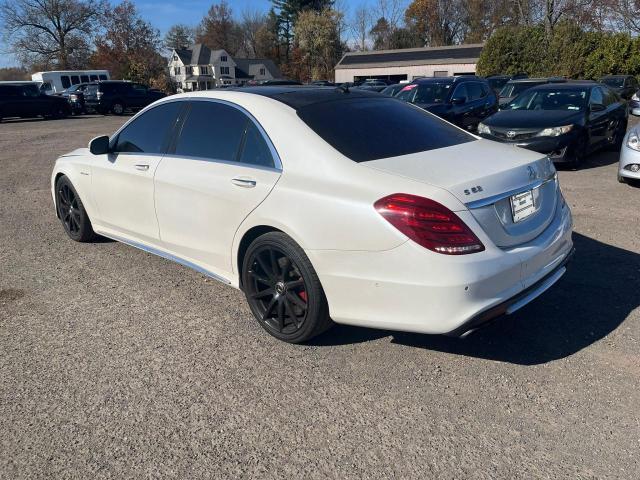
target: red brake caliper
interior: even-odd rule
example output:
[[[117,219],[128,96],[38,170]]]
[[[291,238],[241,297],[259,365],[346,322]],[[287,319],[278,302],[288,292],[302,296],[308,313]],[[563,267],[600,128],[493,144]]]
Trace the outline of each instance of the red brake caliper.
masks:
[[[307,300],[307,295],[306,291],[301,291],[299,294],[300,298],[306,303],[308,299]]]

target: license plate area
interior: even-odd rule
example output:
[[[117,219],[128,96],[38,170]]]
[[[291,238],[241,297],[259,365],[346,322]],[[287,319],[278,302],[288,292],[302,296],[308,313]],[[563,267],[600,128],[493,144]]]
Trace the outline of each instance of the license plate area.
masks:
[[[519,193],[510,197],[511,208],[514,224],[524,220],[530,216],[535,212],[535,205],[533,191],[529,189],[529,191]]]

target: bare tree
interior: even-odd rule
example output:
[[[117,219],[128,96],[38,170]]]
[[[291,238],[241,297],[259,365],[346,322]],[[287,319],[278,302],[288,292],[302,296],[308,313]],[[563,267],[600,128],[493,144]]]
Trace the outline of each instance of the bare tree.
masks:
[[[243,47],[248,57],[258,57],[258,50],[259,32],[267,23],[266,15],[256,10],[250,9],[245,9],[242,13],[240,27],[243,39]]]
[[[362,51],[368,50],[368,35],[372,25],[372,18],[368,8],[364,4],[355,10],[353,16],[350,28],[358,49]]]
[[[12,45],[13,51],[24,63],[48,65],[54,65],[61,69],[72,68],[86,61],[90,47],[90,42],[97,28],[100,14],[108,8],[105,0],[2,0],[0,4],[0,19],[3,25],[5,40]]]
[[[384,18],[387,22],[391,30],[394,30],[400,26],[405,10],[405,2],[401,0],[378,0],[375,11],[375,18]]]

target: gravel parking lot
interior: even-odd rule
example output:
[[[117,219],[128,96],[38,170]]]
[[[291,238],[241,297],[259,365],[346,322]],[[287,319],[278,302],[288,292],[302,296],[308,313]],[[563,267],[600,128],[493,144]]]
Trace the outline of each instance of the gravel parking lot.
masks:
[[[48,179],[56,156],[85,144],[95,135],[113,132],[125,118],[85,116],[56,121],[10,121],[0,125],[0,478],[98,478],[111,477],[236,478],[639,478],[640,459],[640,188],[616,182],[617,152],[593,155],[581,171],[560,171],[563,190],[574,212],[576,257],[560,284],[528,307],[463,340],[338,326],[309,345],[292,346],[270,338],[253,319],[241,293],[176,264],[112,241],[78,245],[67,238],[53,211]]]

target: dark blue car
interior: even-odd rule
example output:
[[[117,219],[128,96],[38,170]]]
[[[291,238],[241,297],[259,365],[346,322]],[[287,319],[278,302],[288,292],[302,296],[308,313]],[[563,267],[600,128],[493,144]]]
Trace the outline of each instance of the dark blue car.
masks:
[[[464,129],[474,131],[482,120],[498,111],[498,100],[497,96],[486,80],[473,76],[459,76],[455,77],[438,77],[418,79],[404,87],[395,97],[416,105]]]

